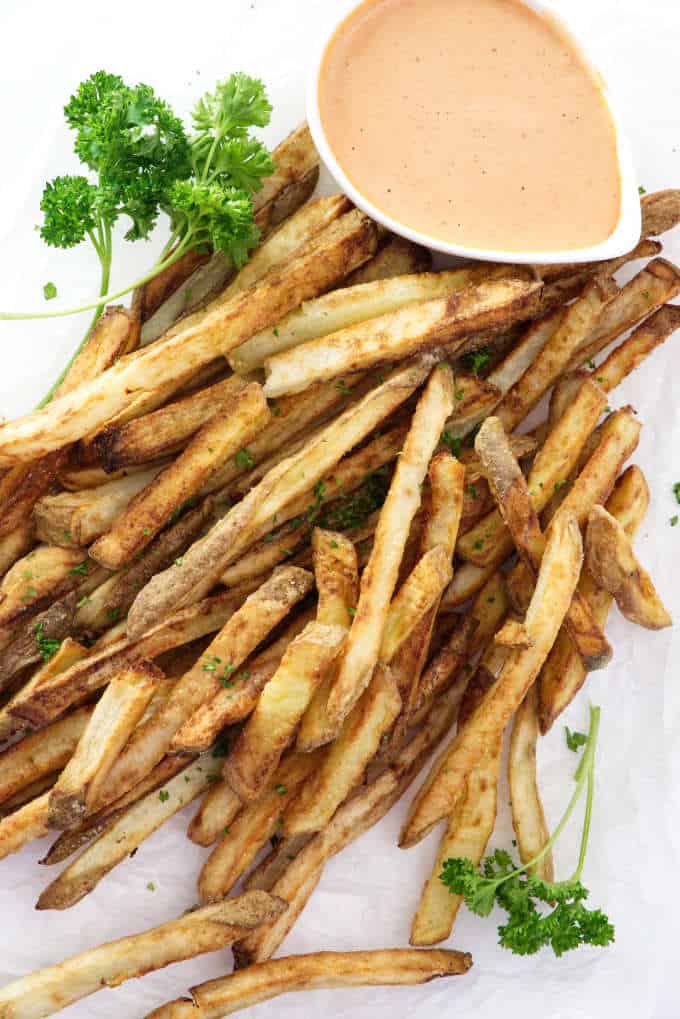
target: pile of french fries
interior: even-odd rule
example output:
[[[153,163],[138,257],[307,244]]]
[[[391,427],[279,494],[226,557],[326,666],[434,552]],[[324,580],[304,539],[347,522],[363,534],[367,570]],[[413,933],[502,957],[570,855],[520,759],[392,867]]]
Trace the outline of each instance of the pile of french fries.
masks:
[[[255,200],[262,243],[237,275],[222,256],[188,256],[135,294],[131,308],[108,308],[50,405],[0,426],[0,806],[0,857],[52,832],[57,837],[41,864],[66,866],[41,892],[37,909],[67,909],[87,895],[159,827],[189,803],[199,801],[187,836],[209,850],[197,882],[198,908],[178,919],[17,980],[0,992],[0,1019],[47,1016],[89,993],[187,957],[233,944],[237,971],[151,1013],[158,1019],[214,1019],[284,991],[347,984],[417,982],[468,970],[468,954],[424,949],[449,937],[460,903],[437,878],[447,857],[482,858],[494,826],[503,734],[510,727],[509,777],[513,822],[522,861],[532,859],[548,838],[536,777],[536,742],[613,652],[603,630],[613,601],[630,621],[653,630],[670,625],[669,615],[631,545],[650,499],[643,472],[629,461],[642,427],[629,405],[609,413],[608,394],[680,325],[680,270],[661,257],[657,236],[680,222],[680,190],[644,196],[642,237],[634,251],[609,263],[524,267],[481,263],[433,273],[428,252],[381,229],[340,195],[312,199],[319,161],[305,125],[274,150],[276,172]],[[412,924],[409,950],[271,959],[310,899],[328,860],[384,817],[439,747],[439,754],[411,804],[399,844],[412,847],[441,822],[444,833]],[[624,287],[612,275],[627,262],[647,260]],[[553,872],[549,853],[539,864],[544,877]]]

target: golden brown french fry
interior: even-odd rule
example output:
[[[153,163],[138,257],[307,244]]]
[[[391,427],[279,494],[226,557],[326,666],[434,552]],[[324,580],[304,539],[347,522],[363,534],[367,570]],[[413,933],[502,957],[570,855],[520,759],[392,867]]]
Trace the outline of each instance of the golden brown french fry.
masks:
[[[142,633],[170,611],[197,600],[217,581],[225,566],[236,559],[243,550],[270,530],[272,519],[291,501],[314,487],[338,462],[345,453],[359,443],[386,416],[410,396],[428,374],[432,363],[426,358],[396,369],[383,383],[326,427],[296,454],[276,466],[218,523],[198,545],[194,545],[185,556],[183,569],[170,577],[167,570],[159,574],[141,591],[130,610],[128,626],[131,635]]]
[[[277,837],[276,844],[271,850],[250,872],[243,886],[244,890],[257,889],[269,891],[283,875],[291,862],[305,846],[313,836],[302,836],[293,838]]]
[[[283,811],[301,785],[318,766],[320,756],[318,752],[307,754],[292,754],[282,761],[276,772],[274,781],[259,799],[244,807],[229,826],[229,832],[224,834],[204,864],[199,880],[199,895],[202,902],[214,901],[223,897],[249,867],[260,849],[274,833]]]
[[[248,801],[255,800],[270,783],[283,753],[292,739],[318,685],[341,651],[346,637],[346,627],[312,622],[289,645],[276,672],[264,688],[256,706],[225,763],[224,774],[228,782],[241,799]]]
[[[31,550],[35,541],[35,523],[32,516],[23,521],[12,530],[0,537],[0,577],[3,577],[15,562]]]
[[[496,821],[498,777],[500,765],[500,742],[496,749],[488,752],[470,773],[461,799],[450,817],[447,829],[441,840],[430,877],[426,881],[411,925],[410,942],[412,946],[429,946],[449,938],[463,896],[452,895],[440,878],[446,859],[469,858],[476,866],[481,861]]]
[[[379,653],[380,660],[391,662],[412,632],[414,620],[421,620],[435,604],[452,577],[451,557],[445,545],[437,544],[425,551],[391,601],[385,619]]]
[[[214,784],[206,793],[188,828],[187,833],[189,839],[199,845],[207,847],[211,845],[223,835],[229,834],[229,826],[244,805],[225,780]]]
[[[316,526],[312,535],[312,544],[315,580],[318,594],[317,620],[323,624],[344,626],[348,628],[351,622],[351,612],[356,604],[359,583],[356,550],[353,542],[340,533],[325,530]]]
[[[92,558],[111,569],[118,569],[149,544],[168,519],[189,499],[195,496],[207,478],[230,456],[236,456],[253,434],[266,423],[270,415],[261,387],[256,383],[252,383],[237,393],[229,407],[208,421],[193,438],[183,452],[130,501],[121,514],[117,516],[110,530],[96,541],[90,549]],[[181,567],[179,561],[174,565]]]
[[[351,286],[410,273],[430,271],[432,260],[431,251],[397,235],[391,235],[384,245],[378,250],[374,256],[347,276],[343,282],[345,286]]]
[[[56,451],[31,463],[18,466],[7,471],[0,478],[0,537],[8,536],[17,529],[26,518],[30,516],[36,503],[47,493],[54,482],[55,476],[64,458],[61,451]]]
[[[570,276],[576,273],[600,274],[604,271],[609,274],[613,274],[620,268],[631,261],[644,258],[650,258],[662,251],[662,245],[657,242],[650,241],[643,230],[642,237],[636,246],[628,252],[616,258],[598,262],[580,263],[569,263],[539,264],[534,267],[540,277],[546,282]]]
[[[263,963],[191,989],[192,1000],[178,999],[154,1010],[146,1019],[217,1019],[254,1004],[288,992],[325,987],[420,984],[438,977],[464,974],[473,963],[469,953],[439,950],[392,949],[373,952],[321,953],[304,956],[292,956]]]
[[[38,538],[42,541],[71,548],[81,548],[89,545],[110,528],[119,515],[125,511],[132,499],[152,482],[162,469],[162,465],[155,465],[147,469],[95,487],[71,492],[66,491],[46,495],[39,499],[34,508],[34,513]]]
[[[503,648],[512,649],[529,647],[531,643],[531,637],[523,623],[519,619],[512,618],[507,620],[494,636],[494,640],[495,644]]]
[[[189,249],[178,260],[134,291],[131,304],[133,309],[138,312],[142,325],[143,342],[151,342],[144,334],[144,327],[157,312],[196,271],[207,263],[211,257],[209,252]],[[151,336],[154,340],[160,333]],[[191,290],[188,297],[191,298]],[[185,303],[189,302],[185,297]]]
[[[3,803],[26,786],[44,776],[64,767],[74,752],[92,714],[92,707],[82,707],[70,715],[35,733],[29,735],[0,754],[0,803]]]
[[[659,310],[643,321],[631,335],[613,351],[609,355],[597,368],[595,374],[598,382],[608,393],[636,368],[656,347],[660,345],[676,330],[680,327],[680,311],[677,305],[663,305]]]
[[[52,657],[38,668],[31,677],[0,709],[0,742],[16,735],[27,727],[26,721],[11,714],[10,709],[14,706],[19,704],[23,697],[30,696],[31,692],[42,682],[65,670],[89,654],[88,649],[67,636]]]
[[[210,758],[199,758],[170,780],[160,792],[154,791],[133,804],[42,892],[36,904],[36,909],[65,909],[75,904],[96,887],[100,880],[133,852],[148,837],[171,817],[206,790],[218,774]]]
[[[537,312],[542,284],[519,279],[500,279],[470,287],[450,296],[414,304],[319,338],[305,343],[301,346],[267,358],[265,362],[266,381],[265,390],[269,397],[302,390],[312,382],[337,377],[375,365],[387,363],[425,351],[445,342],[449,352],[462,345],[469,335],[504,329],[516,322],[530,317]]]
[[[680,221],[680,190],[676,189],[663,190],[644,195],[641,200],[642,224],[642,236],[657,236],[675,227]]]
[[[331,721],[339,725],[368,684],[379,653],[390,600],[396,586],[399,568],[411,523],[420,504],[420,487],[425,478],[428,462],[438,443],[443,424],[450,413],[454,402],[452,373],[449,367],[441,364],[432,373],[418,404],[381,513],[369,562],[363,573],[358,604],[341,667],[328,699],[328,713]]]
[[[623,527],[604,507],[595,504],[589,512],[586,534],[586,562],[590,573],[597,584],[614,597],[620,610],[629,620],[649,629],[661,629],[672,625],[672,618],[662,603],[649,575],[636,557],[632,544]]]
[[[38,1019],[49,1016],[105,987],[115,987],[123,982],[160,969],[172,963],[226,947],[245,932],[273,918],[285,909],[285,903],[264,892],[256,891],[223,902],[186,912],[181,917],[141,933],[129,936],[88,950],[61,963],[47,967],[13,981],[0,991],[0,1015],[5,1019]]]
[[[616,283],[610,278],[594,279],[587,284],[581,297],[566,309],[556,329],[517,383],[507,392],[495,413],[509,433],[522,421],[568,365],[573,354],[582,344],[602,315],[605,307],[617,291]]]
[[[110,768],[145,711],[154,693],[163,679],[163,674],[152,663],[141,661],[113,678],[92,713],[73,754],[66,765],[50,794],[49,805],[49,825],[56,828],[71,828],[80,823],[89,803],[94,802]],[[64,720],[53,725],[63,724]]]
[[[564,308],[559,307],[528,324],[520,340],[492,370],[487,377],[487,382],[493,386],[504,396],[516,385],[538,356],[561,324],[564,316]]]
[[[263,279],[251,289],[238,294],[225,306],[216,310],[199,325],[185,329],[166,340],[153,344],[119,361],[93,381],[80,386],[71,393],[20,419],[0,425],[0,468],[33,459],[98,430],[129,405],[140,392],[152,392],[161,386],[189,378],[196,370],[220,354],[225,353],[308,298],[316,295],[372,254],[376,244],[376,228],[363,214],[353,211],[343,216],[305,246],[277,272]]]
[[[512,729],[508,762],[508,777],[513,825],[521,861],[525,863],[537,856],[543,849],[550,836],[538,788],[536,768],[536,746],[539,733],[538,716],[538,688],[535,684],[530,689],[516,713]],[[554,881],[553,854],[549,851],[531,868],[531,872],[546,881]]]
[[[412,804],[399,843],[406,848],[421,840],[440,820],[448,815],[459,799],[470,771],[499,738],[505,726],[535,679],[554,642],[576,586],[582,563],[582,543],[577,521],[570,513],[557,518],[549,536],[534,594],[525,618],[526,627],[534,643],[529,648],[511,653],[507,660],[500,680],[484,698],[467,723],[436,761]]]
[[[542,732],[546,732],[579,691],[587,676],[583,663],[566,635],[561,632],[541,672],[539,684],[539,717]],[[641,524],[649,504],[649,490],[643,474],[634,464],[619,478],[606,504],[606,508],[622,525],[628,536],[632,538]],[[582,573],[578,587],[580,593],[589,603],[599,626],[604,627],[613,601],[612,596],[598,587],[587,570]]]
[[[0,820],[0,860],[13,853],[18,851],[30,842],[45,836],[48,832],[47,816],[49,792],[46,792],[19,809]]]

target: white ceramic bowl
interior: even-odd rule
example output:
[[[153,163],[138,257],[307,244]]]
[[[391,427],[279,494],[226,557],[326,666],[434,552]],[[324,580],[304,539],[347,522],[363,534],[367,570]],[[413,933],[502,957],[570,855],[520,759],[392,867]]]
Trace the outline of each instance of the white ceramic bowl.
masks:
[[[319,75],[326,48],[337,28],[362,3],[352,0],[341,6],[340,13],[336,9],[313,54],[307,89],[307,114],[311,133],[322,159],[341,188],[359,208],[393,232],[441,253],[468,259],[518,263],[541,263],[582,262],[614,258],[632,249],[639,239],[641,226],[639,194],[630,148],[623,132],[620,118],[603,76],[589,57],[585,45],[556,13],[553,4],[532,0],[521,0],[528,6],[551,17],[577,46],[582,56],[599,79],[615,130],[621,186],[621,205],[619,219],[612,234],[600,244],[578,249],[517,251],[475,248],[448,242],[411,228],[381,211],[354,186],[335,157],[328,141],[321,121],[318,98]]]

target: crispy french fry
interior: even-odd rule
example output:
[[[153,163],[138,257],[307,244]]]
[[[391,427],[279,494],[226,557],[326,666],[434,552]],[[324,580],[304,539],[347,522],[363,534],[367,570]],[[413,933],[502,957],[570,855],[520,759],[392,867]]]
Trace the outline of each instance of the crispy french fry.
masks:
[[[265,390],[269,397],[300,391],[312,382],[332,378],[413,355],[446,342],[449,352],[454,344],[462,345],[467,337],[478,333],[504,329],[516,321],[528,318],[536,312],[542,284],[518,279],[502,279],[480,283],[449,296],[404,307],[398,310],[305,343],[300,347],[269,357],[265,360],[266,383]]]
[[[33,733],[0,754],[0,803],[3,803],[24,787],[48,774],[64,767],[74,752],[92,714],[92,707],[81,707],[71,715],[56,722],[37,733]]]
[[[578,349],[602,315],[605,307],[617,291],[616,285],[611,278],[604,277],[588,283],[579,299],[566,309],[556,329],[517,383],[507,392],[495,413],[509,433],[522,421],[567,366],[573,353]]]
[[[517,619],[512,618],[507,620],[494,636],[494,642],[501,647],[510,649],[521,648],[528,648],[531,644],[531,637],[523,623]]]
[[[162,465],[156,465],[147,469],[95,487],[73,492],[66,491],[43,496],[36,504],[34,510],[38,538],[43,541],[72,548],[79,548],[89,545],[107,531],[135,497],[153,481],[162,469]]]
[[[442,592],[452,577],[451,557],[445,544],[437,544],[425,551],[393,598],[386,614],[379,654],[380,659],[385,662],[391,662],[412,632],[413,622],[421,620],[437,602]]]
[[[258,889],[269,891],[283,875],[291,862],[305,846],[313,836],[305,836],[291,838],[283,837],[277,839],[275,847],[251,870],[243,886],[245,890]]]
[[[229,827],[229,832],[224,834],[203,866],[199,880],[199,895],[202,902],[214,901],[223,897],[249,867],[260,849],[274,833],[282,813],[295,794],[300,785],[310,776],[318,765],[320,756],[318,752],[307,754],[293,754],[282,761],[276,772],[274,782],[260,798],[242,809]]]
[[[277,272],[265,277],[251,289],[236,295],[225,307],[217,309],[203,323],[121,359],[96,379],[23,418],[0,426],[0,466],[10,466],[33,459],[98,430],[119,412],[127,408],[140,392],[152,392],[160,387],[188,379],[199,368],[220,354],[228,351],[308,298],[316,295],[372,254],[376,244],[376,227],[362,214],[355,210],[341,217],[292,258]]]
[[[0,1015],[5,1019],[41,1019],[105,987],[115,987],[123,982],[157,970],[175,962],[226,947],[245,932],[271,919],[285,909],[285,903],[261,891],[247,892],[239,897],[184,913],[181,917],[139,934],[129,936],[86,951],[63,962],[40,970],[13,981],[0,991]]]
[[[48,834],[48,826],[47,821],[49,792],[46,792],[19,809],[0,820],[0,860],[11,854],[20,850],[25,845]]]
[[[0,690],[5,690],[14,686],[16,677],[20,677],[23,670],[44,660],[54,647],[70,633],[72,624],[78,592],[72,592],[54,602],[44,611],[23,619],[16,627],[12,641],[0,654]]]
[[[546,732],[579,691],[588,676],[583,663],[566,634],[561,632],[540,674],[539,689],[539,719],[542,732]],[[622,524],[628,536],[632,538],[641,524],[649,504],[649,490],[643,474],[638,467],[633,465],[627,469],[617,482],[605,508]],[[583,571],[577,587],[580,593],[589,603],[599,626],[604,627],[613,601],[612,596],[597,586],[588,571]]]
[[[397,235],[391,235],[384,245],[376,253],[372,258],[348,275],[343,282],[346,287],[411,273],[430,271],[432,263],[431,251]]]
[[[242,802],[226,781],[222,780],[211,787],[205,795],[187,830],[189,839],[199,845],[207,847],[211,845],[221,836],[229,834],[228,828],[243,806]]]
[[[233,750],[225,762],[224,775],[235,792],[245,801],[256,799],[270,783],[283,752],[294,736],[296,729],[324,675],[341,652],[346,634],[346,627],[312,622],[289,645],[276,672],[264,689],[253,713],[243,729]]]
[[[520,859],[525,863],[537,856],[543,849],[550,836],[538,788],[536,768],[536,747],[539,731],[537,712],[538,706],[538,688],[535,684],[530,689],[516,713],[512,729],[508,762],[508,777],[513,826],[517,840]],[[553,854],[549,851],[530,870],[544,881],[554,881]]]
[[[476,865],[481,861],[496,820],[498,778],[500,763],[500,743],[496,749],[488,752],[470,773],[461,800],[450,817],[447,829],[441,840],[431,874],[425,883],[411,927],[410,942],[411,946],[429,946],[449,938],[463,897],[451,894],[440,878],[446,859],[462,857],[469,859]]]
[[[538,356],[561,324],[565,313],[563,307],[559,307],[528,325],[520,340],[488,375],[487,381],[497,389],[504,396],[516,385]]]
[[[24,697],[30,696],[31,692],[42,682],[65,670],[89,654],[88,649],[67,636],[51,658],[33,673],[31,677],[10,699],[0,710],[0,741],[8,739],[25,729],[27,725],[26,721],[10,713],[11,708],[19,704]]]
[[[672,619],[662,603],[649,575],[637,559],[630,540],[621,524],[602,506],[596,505],[589,511],[586,535],[586,562],[590,573],[597,584],[614,597],[620,610],[629,620],[649,629],[661,629],[672,625]]]
[[[51,789],[58,778],[59,772],[55,771],[48,774],[32,782],[4,801],[0,807],[0,818],[4,818],[32,801]]]
[[[387,380],[325,428],[297,453],[271,470],[250,493],[221,520],[198,545],[193,545],[185,557],[183,569],[170,579],[166,570],[158,575],[140,592],[129,613],[128,628],[132,634],[143,632],[173,609],[198,599],[215,583],[226,566],[237,558],[242,551],[270,529],[273,517],[285,506],[304,492],[309,492],[338,462],[344,454],[358,443],[386,416],[404,401],[426,377],[431,364],[427,358],[396,370]]]
[[[444,644],[433,657],[422,677],[417,697],[405,719],[405,728],[420,721],[440,693],[451,687],[457,680],[459,670],[467,664],[471,654],[474,636],[478,623],[473,614],[465,615],[454,629]],[[459,689],[462,696],[464,684]]]
[[[464,974],[473,962],[469,953],[439,950],[392,949],[373,952],[322,953],[271,960],[191,989],[192,1000],[178,999],[153,1011],[146,1019],[216,1019],[286,992],[326,987],[420,984],[439,977]]]
[[[12,530],[0,537],[0,577],[3,577],[15,562],[31,550],[35,541],[35,523],[32,516],[23,521]]]
[[[434,370],[419,401],[381,513],[369,562],[363,573],[358,604],[340,670],[329,696],[328,711],[330,720],[338,725],[350,710],[368,684],[381,647],[382,635],[410,526],[420,503],[420,487],[425,478],[428,462],[438,442],[442,427],[453,406],[453,379],[449,367],[441,365]]]
[[[71,828],[79,823],[86,811],[87,805],[95,800],[102,783],[133,730],[141,718],[163,677],[162,672],[149,662],[139,662],[113,678],[95,708],[73,754],[51,792],[49,802],[49,825],[56,828]],[[65,719],[52,725],[64,724]]]
[[[211,766],[213,762],[201,757],[170,780],[160,794],[154,791],[132,805],[100,836],[42,892],[36,904],[36,909],[65,909],[80,901],[114,868],[131,854],[148,837],[170,818],[207,789],[216,773]]]
[[[492,560],[486,566],[480,567],[470,562],[465,562],[455,570],[453,579],[444,592],[440,604],[440,611],[449,612],[459,608],[478,593],[489,579],[493,577],[498,567],[506,557],[505,552],[494,556]]]
[[[317,620],[323,624],[344,626],[348,628],[351,622],[351,612],[356,605],[359,583],[356,550],[354,544],[342,534],[316,527],[312,535],[312,544],[315,578],[318,595]]]
[[[656,347],[660,345],[676,330],[680,327],[680,311],[677,305],[663,305],[659,310],[643,321],[631,335],[613,351],[609,355],[597,368],[595,374],[598,382],[608,393],[636,368]]]
[[[443,818],[452,810],[459,798],[470,770],[495,743],[536,677],[554,642],[576,586],[582,563],[582,543],[577,521],[571,513],[557,517],[555,528],[551,530],[534,594],[525,618],[526,627],[534,642],[530,648],[510,653],[500,680],[484,699],[463,728],[435,762],[428,778],[417,794],[403,828],[400,844],[405,847],[417,843]]]
[[[680,221],[680,190],[674,189],[668,189],[644,195],[641,200],[642,224],[642,236],[657,236],[675,227]]]
[[[623,255],[616,258],[598,262],[582,263],[569,263],[541,264],[534,266],[538,274],[545,282],[570,276],[576,273],[588,272],[592,275],[604,273],[614,274],[619,268],[633,260],[652,257],[660,252],[662,246],[656,242],[648,240],[644,230],[643,231],[642,238],[635,247]]]
[[[111,569],[118,569],[149,544],[171,515],[200,490],[204,482],[228,457],[236,455],[248,440],[269,418],[269,412],[260,385],[253,383],[236,394],[230,407],[209,420],[194,437],[183,452],[129,502],[121,514],[117,516],[110,530],[96,541],[90,549],[90,555],[97,561]]]

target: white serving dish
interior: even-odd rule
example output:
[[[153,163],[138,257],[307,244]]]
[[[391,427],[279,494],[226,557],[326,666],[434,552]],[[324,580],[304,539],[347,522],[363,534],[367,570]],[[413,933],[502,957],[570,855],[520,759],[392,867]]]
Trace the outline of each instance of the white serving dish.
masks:
[[[448,242],[405,225],[379,209],[356,188],[337,160],[328,141],[321,121],[318,99],[318,84],[321,67],[326,48],[337,28],[363,1],[352,0],[343,6],[340,15],[335,4],[334,13],[312,52],[312,60],[308,78],[306,102],[308,120],[315,143],[326,166],[340,187],[360,209],[394,233],[446,255],[478,260],[532,264],[538,263],[585,262],[614,258],[632,249],[639,240],[641,225],[638,185],[630,147],[624,133],[620,117],[603,75],[589,56],[586,44],[555,11],[552,5],[538,0],[520,0],[527,6],[551,18],[578,48],[585,61],[599,80],[615,131],[621,186],[621,205],[617,225],[608,238],[599,244],[581,248],[518,251],[472,247]]]

